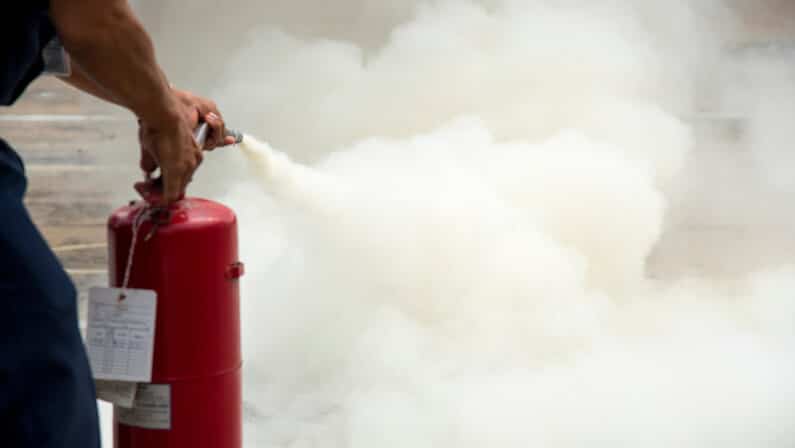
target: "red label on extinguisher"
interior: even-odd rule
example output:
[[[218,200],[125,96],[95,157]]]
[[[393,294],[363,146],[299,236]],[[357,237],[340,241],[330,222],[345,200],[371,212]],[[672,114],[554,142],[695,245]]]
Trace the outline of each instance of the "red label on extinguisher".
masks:
[[[139,383],[134,403],[132,408],[126,408],[115,406],[118,422],[125,425],[149,429],[158,429],[167,430],[171,429],[171,397],[169,384],[157,384]]]

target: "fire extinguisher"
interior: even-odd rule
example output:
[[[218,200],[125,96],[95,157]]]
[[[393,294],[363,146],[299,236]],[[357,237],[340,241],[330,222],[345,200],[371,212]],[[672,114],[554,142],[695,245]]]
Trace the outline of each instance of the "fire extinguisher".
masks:
[[[158,197],[150,196],[120,208],[111,215],[108,222],[110,286],[121,287],[126,275],[128,288],[155,290],[157,297],[154,350],[151,384],[139,384],[134,408],[130,409],[114,408],[114,448],[164,448],[213,447],[242,448],[242,412],[239,280],[243,273],[243,265],[238,258],[237,221],[233,211],[219,203],[197,198],[184,198],[165,208],[155,207]]]

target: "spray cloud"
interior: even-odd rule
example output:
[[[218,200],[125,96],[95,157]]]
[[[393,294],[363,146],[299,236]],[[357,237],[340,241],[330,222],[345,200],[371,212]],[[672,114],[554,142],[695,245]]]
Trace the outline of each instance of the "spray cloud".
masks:
[[[200,176],[229,184],[229,166],[254,166],[252,179],[233,184],[221,198],[239,213],[247,275],[244,285],[246,444],[251,447],[693,446],[791,446],[795,441],[795,362],[792,358],[795,274],[793,267],[762,260],[732,281],[707,275],[671,278],[650,268],[650,261],[678,216],[688,164],[701,150],[694,123],[727,30],[710,25],[731,23],[729,11],[717,2],[671,2],[499,0],[406,3],[410,8],[391,8],[376,2],[340,2],[338,13],[368,6],[388,33],[327,32],[326,39],[288,27],[256,27],[235,37],[247,42],[235,52],[215,92],[231,121],[265,138],[305,166],[248,137],[245,146],[250,162],[233,153],[219,155]],[[754,119],[747,144],[753,149],[766,135],[791,146],[791,137],[780,126],[782,109],[760,108]],[[668,255],[669,265],[687,261],[690,247]]]

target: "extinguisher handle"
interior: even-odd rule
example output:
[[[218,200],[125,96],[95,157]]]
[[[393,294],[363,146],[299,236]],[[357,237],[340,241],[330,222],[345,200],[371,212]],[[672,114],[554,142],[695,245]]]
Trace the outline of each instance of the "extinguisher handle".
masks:
[[[206,141],[207,136],[209,132],[209,126],[206,122],[201,124],[194,130],[194,134],[193,136],[195,141],[199,148],[203,148]]]

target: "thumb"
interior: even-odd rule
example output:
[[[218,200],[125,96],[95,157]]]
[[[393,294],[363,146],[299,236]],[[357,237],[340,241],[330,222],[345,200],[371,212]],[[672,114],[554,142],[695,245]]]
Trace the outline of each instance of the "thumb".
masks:
[[[139,125],[138,134],[140,146],[140,157],[139,166],[145,173],[149,174],[155,171],[158,165],[150,150],[151,148],[151,141],[148,137],[147,127],[139,120]]]
[[[177,201],[181,198],[183,189],[183,183],[180,177],[168,171],[164,171],[161,167],[163,182],[163,197],[162,195],[161,205],[167,205]]]
[[[142,146],[140,156],[140,167],[144,172],[148,174],[153,172],[157,169],[158,165],[156,161],[150,152]]]

